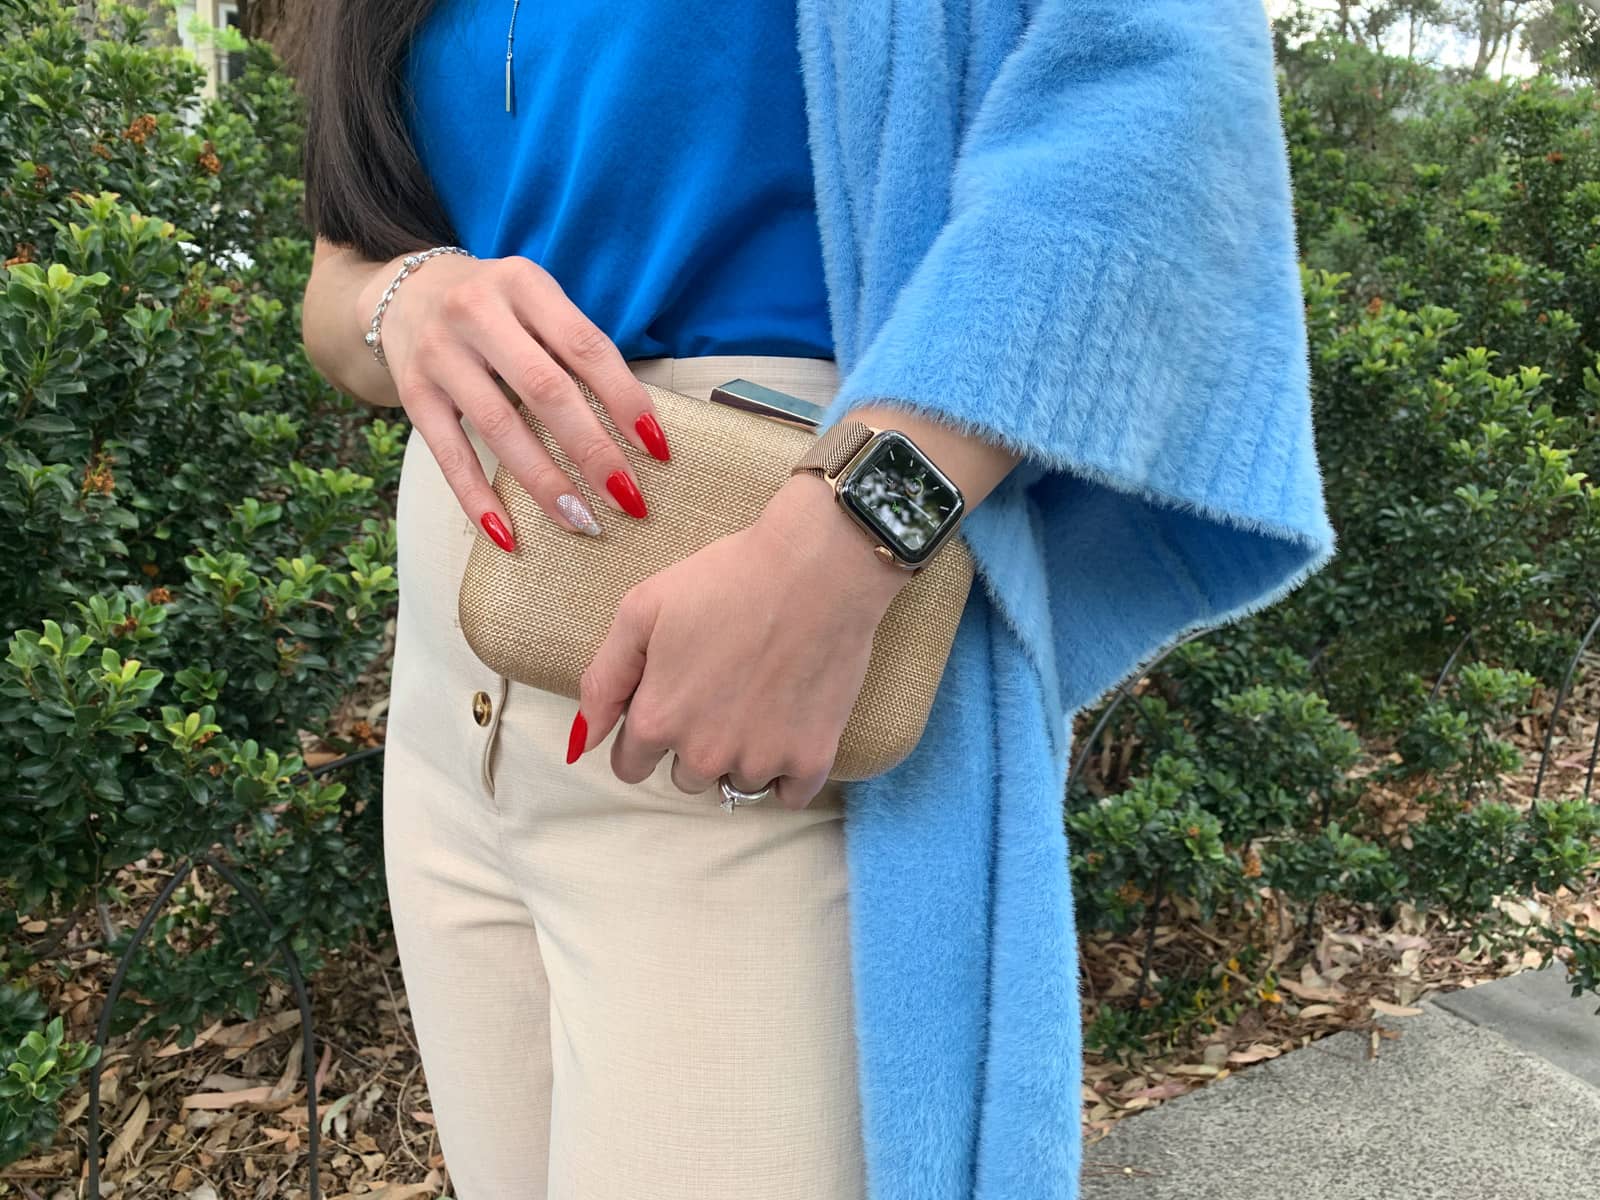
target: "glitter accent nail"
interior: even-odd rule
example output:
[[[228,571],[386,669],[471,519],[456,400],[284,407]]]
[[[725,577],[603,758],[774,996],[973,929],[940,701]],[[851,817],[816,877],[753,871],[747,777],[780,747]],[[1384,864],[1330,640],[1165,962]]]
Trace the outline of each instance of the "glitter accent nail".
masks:
[[[557,498],[556,504],[570,524],[578,531],[591,536],[599,536],[602,531],[600,526],[582,499],[577,494],[565,493]]]

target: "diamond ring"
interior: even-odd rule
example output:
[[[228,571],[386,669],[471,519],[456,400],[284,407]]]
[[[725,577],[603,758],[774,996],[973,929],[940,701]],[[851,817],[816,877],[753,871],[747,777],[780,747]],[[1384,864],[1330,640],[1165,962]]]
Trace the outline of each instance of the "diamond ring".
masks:
[[[759,790],[754,792],[747,792],[733,786],[728,774],[719,777],[718,783],[724,798],[720,805],[725,812],[731,813],[738,806],[756,804],[771,797],[773,793],[773,781],[770,781]]]

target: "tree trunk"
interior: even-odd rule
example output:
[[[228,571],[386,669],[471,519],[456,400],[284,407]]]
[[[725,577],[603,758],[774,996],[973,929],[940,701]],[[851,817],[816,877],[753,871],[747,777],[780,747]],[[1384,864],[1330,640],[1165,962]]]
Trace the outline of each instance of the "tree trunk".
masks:
[[[283,60],[290,75],[298,76],[304,64],[309,38],[315,0],[240,0],[239,6],[241,29],[247,36],[268,41]]]
[[[1353,0],[1338,0],[1337,9],[1339,36],[1345,39],[1352,39],[1352,35],[1355,31],[1352,16],[1352,8]]]
[[[1485,0],[1479,5],[1478,42],[1477,56],[1473,68],[1473,75],[1480,78],[1485,74],[1489,62],[1493,59],[1500,29],[1500,7],[1499,0]]]

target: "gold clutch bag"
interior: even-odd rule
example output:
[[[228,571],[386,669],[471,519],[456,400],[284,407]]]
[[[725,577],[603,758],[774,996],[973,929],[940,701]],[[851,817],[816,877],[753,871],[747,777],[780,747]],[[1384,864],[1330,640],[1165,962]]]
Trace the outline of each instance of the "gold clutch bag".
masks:
[[[508,555],[479,532],[468,555],[459,595],[460,628],[474,653],[497,674],[577,701],[581,674],[600,645],[622,596],[637,583],[717,539],[752,524],[811,444],[822,409],[804,400],[740,379],[716,387],[709,401],[646,383],[657,412],[672,438],[672,461],[660,463],[623,439],[591,388],[572,376],[602,424],[623,448],[651,510],[644,522],[618,516],[595,538],[558,528],[502,464],[491,483],[514,522],[517,549]],[[973,559],[959,530],[895,596],[877,630],[864,683],[843,732],[829,779],[865,780],[889,769],[907,757],[923,733],[974,576]],[[536,417],[502,384],[526,422],[596,512],[606,507]]]

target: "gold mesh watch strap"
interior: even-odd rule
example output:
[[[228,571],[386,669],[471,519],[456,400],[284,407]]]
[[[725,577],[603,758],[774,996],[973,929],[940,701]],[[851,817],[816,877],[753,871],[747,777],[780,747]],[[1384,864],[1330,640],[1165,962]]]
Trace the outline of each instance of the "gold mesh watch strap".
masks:
[[[873,429],[860,421],[846,419],[840,421],[819,437],[794,466],[791,472],[814,471],[832,480],[859,451],[873,435]]]

